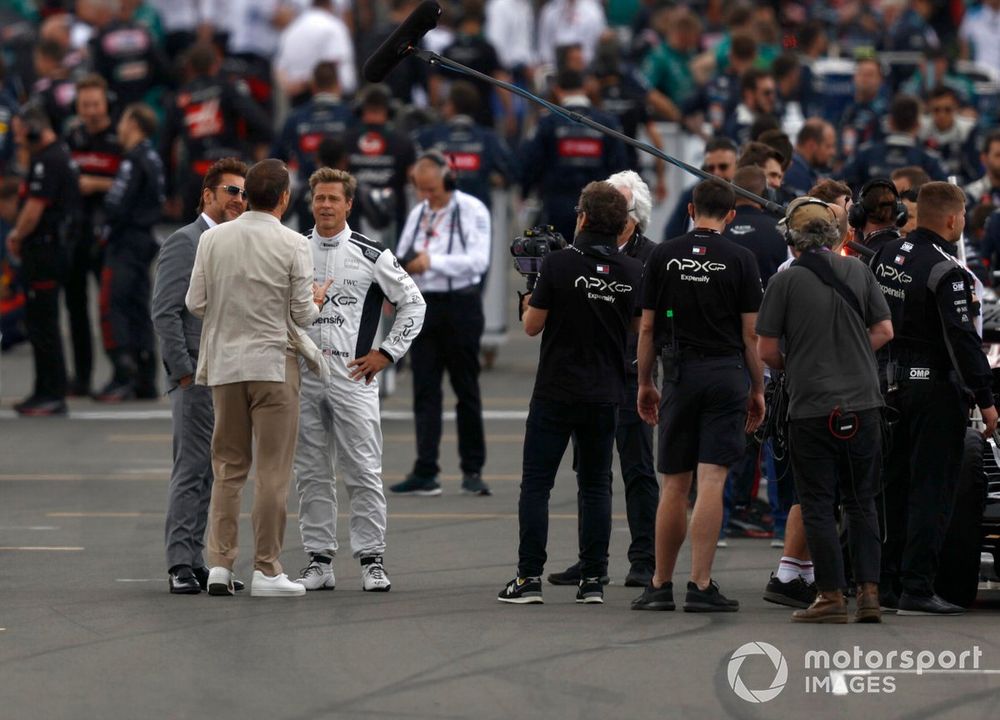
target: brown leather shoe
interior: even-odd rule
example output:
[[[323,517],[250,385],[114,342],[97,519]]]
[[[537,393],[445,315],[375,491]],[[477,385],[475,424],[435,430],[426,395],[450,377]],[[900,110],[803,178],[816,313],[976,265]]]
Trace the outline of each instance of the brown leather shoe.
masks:
[[[847,605],[842,592],[838,590],[832,591],[820,591],[812,605],[805,609],[797,610],[792,614],[792,622],[829,623],[844,624],[848,623]]]
[[[855,622],[862,623],[881,623],[881,613],[878,587],[877,583],[871,582],[866,582],[858,586],[857,591],[856,600],[857,607],[855,615]]]

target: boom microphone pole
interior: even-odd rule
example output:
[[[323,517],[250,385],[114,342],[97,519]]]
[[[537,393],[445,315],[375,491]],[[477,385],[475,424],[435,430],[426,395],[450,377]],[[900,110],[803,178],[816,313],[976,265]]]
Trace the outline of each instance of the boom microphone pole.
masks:
[[[784,215],[784,209],[781,205],[712,175],[697,167],[673,157],[646,143],[614,130],[579,113],[568,110],[535,95],[527,90],[497,79],[430,51],[418,48],[417,44],[426,32],[434,28],[442,9],[432,0],[424,0],[397,29],[372,55],[366,62],[363,69],[363,76],[370,82],[380,82],[405,57],[412,55],[433,66],[439,66],[460,74],[467,75],[520,96],[546,108],[551,112],[595,130],[673,165],[704,180],[714,179],[726,182],[737,195],[760,205],[773,214]]]

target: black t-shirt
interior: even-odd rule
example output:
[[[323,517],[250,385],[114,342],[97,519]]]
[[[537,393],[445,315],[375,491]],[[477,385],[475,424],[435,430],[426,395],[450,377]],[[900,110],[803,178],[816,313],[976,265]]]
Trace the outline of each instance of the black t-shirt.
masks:
[[[40,199],[44,204],[44,210],[36,228],[26,239],[49,237],[62,237],[63,232],[76,217],[78,212],[79,180],[78,172],[65,145],[60,142],[53,142],[31,157],[29,170],[25,185],[25,199]]]
[[[589,245],[573,246],[551,254],[544,259],[529,305],[548,311],[542,336],[539,363],[532,398],[567,402],[606,403],[623,403],[626,369],[626,346],[629,330],[635,316],[642,273],[642,262],[618,252],[612,237],[609,248]]]
[[[762,291],[758,265],[753,253],[714,231],[697,229],[691,232],[663,243],[654,249],[646,264],[642,295],[642,309],[655,310],[654,343],[657,349],[669,344],[675,332],[679,349],[692,348],[709,355],[740,354],[744,349],[741,314],[758,312]]]
[[[769,213],[757,207],[748,205],[739,205],[736,209],[736,215],[732,223],[728,226],[723,234],[737,244],[750,250],[756,258],[762,282],[765,287],[780,265],[788,259],[788,246],[777,224],[777,219]]]

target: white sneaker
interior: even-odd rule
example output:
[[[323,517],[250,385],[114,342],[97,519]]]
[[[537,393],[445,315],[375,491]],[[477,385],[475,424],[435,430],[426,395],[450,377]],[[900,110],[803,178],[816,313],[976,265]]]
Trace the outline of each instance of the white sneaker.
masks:
[[[251,585],[251,597],[280,597],[305,596],[306,590],[303,585],[290,581],[285,573],[272,577],[267,576],[255,569]]]
[[[314,560],[312,560],[308,566],[301,571],[301,576],[293,581],[304,586],[307,591],[316,590],[333,590],[335,587],[335,578],[332,566],[332,562],[324,563]]]
[[[384,570],[383,559],[380,555],[361,559],[362,569],[363,590],[375,592],[388,592],[391,588],[391,584]]]
[[[233,576],[231,571],[221,566],[217,566],[210,569],[207,584],[207,590],[209,595],[218,596],[230,596],[234,595]]]

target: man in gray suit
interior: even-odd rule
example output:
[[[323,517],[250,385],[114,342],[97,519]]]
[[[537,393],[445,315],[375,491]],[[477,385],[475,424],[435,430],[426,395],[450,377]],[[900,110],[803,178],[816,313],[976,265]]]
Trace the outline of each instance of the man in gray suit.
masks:
[[[208,573],[203,557],[204,539],[213,480],[211,453],[214,418],[211,388],[193,383],[203,322],[184,306],[200,235],[215,225],[233,220],[246,210],[245,178],[248,166],[237,158],[226,158],[216,162],[205,175],[200,198],[200,216],[192,223],[177,230],[163,243],[156,272],[152,308],[152,317],[167,375],[173,422],[173,465],[169,487],[165,537],[170,593],[195,595],[206,588]],[[234,581],[235,589],[242,589],[242,583]]]

